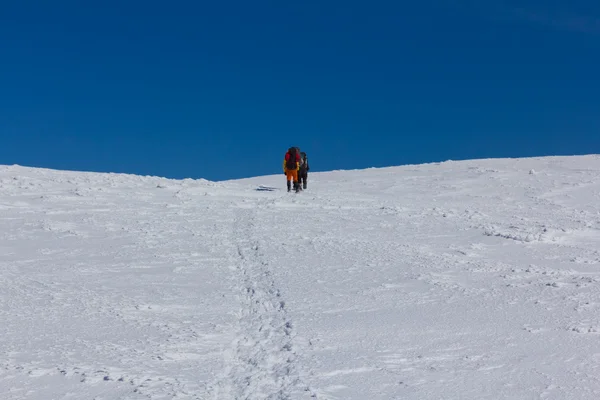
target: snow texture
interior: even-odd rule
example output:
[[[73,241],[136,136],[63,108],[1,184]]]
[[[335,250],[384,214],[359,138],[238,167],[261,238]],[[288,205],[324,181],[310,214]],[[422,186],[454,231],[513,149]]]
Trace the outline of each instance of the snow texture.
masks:
[[[93,399],[218,399],[274,400],[335,399],[600,399],[600,157],[592,156],[483,160],[309,174],[308,189],[297,194],[285,191],[285,177],[279,175],[224,182],[46,170],[0,165],[0,400]]]

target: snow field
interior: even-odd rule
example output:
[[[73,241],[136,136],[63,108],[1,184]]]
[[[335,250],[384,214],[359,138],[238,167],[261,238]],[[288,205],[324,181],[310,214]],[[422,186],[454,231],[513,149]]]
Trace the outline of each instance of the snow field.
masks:
[[[9,166],[0,167],[0,398],[5,399],[446,399],[597,399],[600,394],[599,369],[600,297],[600,158],[596,156],[466,161],[357,171],[311,172],[307,191],[287,194],[281,175],[223,182],[57,171]]]

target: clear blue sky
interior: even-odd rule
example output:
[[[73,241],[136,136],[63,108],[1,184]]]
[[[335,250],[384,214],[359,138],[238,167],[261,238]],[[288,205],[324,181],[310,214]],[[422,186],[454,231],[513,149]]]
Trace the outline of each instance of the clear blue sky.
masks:
[[[0,8],[0,163],[74,170],[121,172],[181,178],[187,177],[217,180],[280,173],[284,151],[293,144],[308,152],[314,171],[376,167],[454,159],[600,153],[600,1],[497,0],[341,1],[313,0],[292,1],[234,0],[204,1],[23,1],[1,2]]]

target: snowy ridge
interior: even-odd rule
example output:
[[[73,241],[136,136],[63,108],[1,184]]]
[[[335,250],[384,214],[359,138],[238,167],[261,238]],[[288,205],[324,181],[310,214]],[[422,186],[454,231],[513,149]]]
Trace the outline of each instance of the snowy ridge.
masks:
[[[309,174],[308,191],[287,194],[282,175],[223,182],[45,170],[0,165],[0,398],[9,400],[86,399],[104,400],[225,399],[317,400],[392,399],[509,399],[540,398],[578,400],[599,398],[600,264],[600,156],[478,160],[388,168]]]

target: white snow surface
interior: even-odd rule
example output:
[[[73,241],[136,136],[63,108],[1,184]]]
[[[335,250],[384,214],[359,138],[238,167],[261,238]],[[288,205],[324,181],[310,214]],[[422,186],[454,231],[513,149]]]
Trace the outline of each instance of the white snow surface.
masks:
[[[244,399],[248,400],[319,399],[600,399],[600,156],[590,156],[460,161],[378,169],[310,173],[307,191],[287,194],[283,174],[232,181],[177,180],[129,175],[71,172],[10,166],[0,166],[0,399],[128,399]]]

